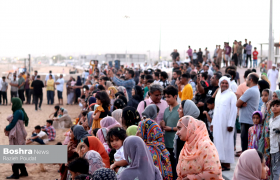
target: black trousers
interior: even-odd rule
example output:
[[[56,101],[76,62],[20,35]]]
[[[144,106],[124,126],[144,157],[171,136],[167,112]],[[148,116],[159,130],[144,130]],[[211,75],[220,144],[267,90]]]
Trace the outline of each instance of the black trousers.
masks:
[[[38,98],[40,100],[39,104],[39,108],[41,108],[43,95],[34,95],[35,109],[36,111],[38,108]]]
[[[243,123],[241,123],[241,141],[242,151],[244,151],[248,149],[248,132],[249,128],[253,126],[254,125]]]
[[[234,60],[235,66],[238,66],[238,57],[236,53],[232,56],[232,60]]]
[[[20,170],[22,175],[27,175],[27,171],[25,165],[26,164],[13,164],[12,167],[13,175],[17,177],[19,177],[19,170]]]
[[[250,68],[252,65],[251,53],[250,56],[248,53],[247,55],[246,60],[247,66],[246,64],[247,68],[249,64],[248,60],[250,57]]]
[[[25,96],[27,100],[27,103],[30,103],[30,99],[29,92],[30,89],[25,89]]]
[[[1,102],[1,97],[3,100],[3,104],[4,106],[6,100],[6,106],[7,104],[7,92],[3,91],[1,92],[0,93],[1,93],[0,100],[0,104]]]
[[[171,156],[169,156],[172,168],[173,175],[173,179],[177,179],[176,165],[176,161],[174,157],[174,153],[173,150],[175,149],[171,148],[165,148],[169,151],[170,155]]]
[[[25,100],[24,93],[24,89],[22,90],[18,90],[19,98],[21,99],[22,103],[22,105]]]
[[[35,103],[34,98],[34,90],[33,89],[29,89],[29,97],[30,99],[29,100],[33,103]],[[31,100],[32,98],[32,102]]]
[[[14,97],[18,97],[18,92],[16,91],[11,91],[11,99]]]

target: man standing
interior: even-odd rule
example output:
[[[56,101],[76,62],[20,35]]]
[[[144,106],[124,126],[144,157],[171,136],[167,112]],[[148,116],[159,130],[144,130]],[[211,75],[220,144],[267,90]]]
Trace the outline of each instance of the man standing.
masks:
[[[270,88],[272,91],[273,93],[276,89],[276,83],[278,79],[278,73],[279,73],[277,69],[276,68],[276,64],[273,64],[272,67],[272,69],[269,69],[267,75],[270,82]]]
[[[29,82],[30,84],[30,75],[28,72],[26,77],[24,89],[25,89],[25,95],[27,100],[26,104],[30,104],[30,99],[31,99],[30,95],[29,91],[30,93],[30,88],[29,88],[30,86]]]
[[[132,89],[135,85],[135,82],[133,76],[134,78],[134,71],[130,69],[131,70],[126,70],[125,79],[127,80],[121,80],[119,79],[114,75],[112,70],[109,70],[109,77],[112,77],[112,81],[114,82],[116,86],[123,86],[125,87],[128,94],[129,99],[133,98],[132,97]]]
[[[49,76],[51,75],[53,77],[51,78],[55,80],[55,76],[53,75],[51,70],[50,70],[48,75],[46,75],[45,80],[45,87],[48,80],[49,80]],[[37,75],[37,77],[38,77],[38,76]]]
[[[243,48],[242,43],[243,42],[239,41],[237,49],[238,63],[239,66],[242,67],[242,52]]]
[[[18,97],[18,82],[16,74],[13,74],[13,78],[10,83],[11,87],[11,99],[14,97]],[[7,78],[8,80],[8,77]]]
[[[166,101],[162,99],[163,90],[163,86],[162,86],[159,84],[151,84],[150,87],[150,92],[149,90],[150,95],[149,99],[145,100],[140,102],[137,108],[138,113],[139,112],[141,119],[142,117],[142,113],[147,106],[151,104],[154,104],[158,106],[159,108],[159,112],[157,116],[154,120],[155,121],[159,124],[163,119],[163,115],[165,110],[168,106],[167,102]]]
[[[238,45],[237,41],[234,41],[233,52],[232,60],[234,61],[235,66],[238,66],[238,54],[237,53]]]
[[[220,78],[219,83],[221,91],[218,98],[215,99],[215,103],[214,114],[212,121],[211,126],[213,126],[213,131],[214,143],[217,149],[222,166],[225,170],[230,169],[230,163],[234,163],[234,132],[235,122],[237,114],[237,109],[236,104],[237,100],[236,96],[230,89],[230,79],[224,76]]]
[[[252,66],[252,61],[251,57],[252,49],[251,41],[249,41],[249,43],[246,47],[246,52],[247,56],[246,60],[247,66],[246,66],[247,68],[249,63],[248,60],[250,57],[250,69]]]
[[[187,52],[187,53],[189,57],[191,62],[192,62],[193,59],[192,58],[193,54],[192,56],[192,50],[190,46],[187,47],[189,48]]]
[[[169,84],[168,78],[168,74],[164,71],[162,73],[161,71],[161,75],[160,79],[161,77],[160,85],[163,86],[164,90],[168,85],[169,87],[170,82]]]
[[[31,85],[32,83],[35,79],[35,75],[33,75],[29,82],[29,95],[30,101],[32,97],[32,103],[33,105],[35,101],[34,100],[34,89]]]
[[[38,106],[38,99],[40,100],[39,105],[39,109],[40,111],[41,109],[42,102],[43,96],[43,92],[42,88],[45,87],[43,82],[40,80],[40,76],[38,74],[37,79],[38,80],[34,80],[31,85],[32,88],[33,86],[34,90],[34,95],[35,107],[35,111],[39,110],[37,108]]]
[[[222,53],[223,51],[220,47],[220,45],[218,45],[217,54],[217,59],[215,63],[220,67],[221,67]]]
[[[201,48],[199,48],[199,53],[198,51],[197,56],[198,62],[202,62],[201,63],[203,62],[203,57],[202,59],[203,53],[201,50]]]
[[[258,81],[259,77],[256,73],[252,73],[250,74],[249,74],[246,80],[246,85],[250,88],[245,91],[245,93],[238,100],[236,104],[237,107],[240,108],[239,113],[239,121],[241,124],[241,140],[242,152],[244,152],[248,147],[248,129],[253,125],[252,116],[253,112],[257,110],[258,109],[260,93],[258,87]]]
[[[231,47],[230,48],[229,43],[226,43],[225,52],[225,59],[226,69],[228,66],[228,62],[230,61]]]
[[[63,93],[64,81],[63,76],[61,73],[60,76],[55,83],[56,85],[57,92],[58,96],[58,99],[59,105],[63,105]]]
[[[235,81],[236,73],[234,70],[228,70],[228,74],[231,75],[230,84],[230,88],[232,91],[233,92],[236,94],[238,86],[237,85]]]
[[[214,54],[213,58],[217,57],[218,53],[217,55],[218,47],[218,45],[216,45],[216,49],[214,50]]]
[[[18,94],[20,99],[21,99],[23,105],[24,100],[25,102],[24,91],[25,80],[22,76],[22,73],[19,74],[18,85]]]
[[[34,80],[37,80],[38,72],[39,71],[34,71]]]
[[[246,38],[245,40],[245,44],[243,44],[243,50],[244,48],[243,55],[243,66],[246,67],[247,67],[247,65],[245,61],[247,57],[246,46],[248,45],[247,40]]]
[[[176,178],[176,162],[174,158],[174,151],[173,153],[174,148],[173,143],[176,131],[177,131],[177,123],[180,118],[178,113],[179,105],[177,101],[178,92],[177,88],[176,88],[172,86],[168,86],[165,90],[164,88],[164,94],[166,101],[169,106],[169,107],[166,108],[164,112],[163,119],[161,122],[161,126],[163,130],[165,130],[164,136],[165,144],[166,147],[170,154],[170,158],[173,174],[173,178]]]
[[[197,54],[195,49],[194,52],[192,55],[192,61],[194,65],[197,65],[198,63],[197,57],[198,59]]]
[[[177,49],[173,49],[175,50],[169,55],[173,58],[171,59],[176,62],[177,61],[179,61],[180,57],[180,55],[177,51]]]
[[[181,75],[181,71],[179,69],[174,71],[173,70],[172,76],[173,80],[171,81],[171,85],[177,87],[176,83],[177,77],[178,79]]]
[[[253,68],[255,68],[256,67],[257,69],[257,62],[258,56],[258,52],[256,47],[254,47],[253,56]]]
[[[249,87],[247,87],[246,82],[246,80],[248,76],[252,71],[249,69],[248,68],[245,72],[243,77],[245,81],[241,84],[238,86],[236,94],[237,95],[237,99],[239,99],[245,92]]]
[[[190,79],[190,75],[189,73],[185,73],[184,75],[183,73],[180,83],[176,86],[178,86],[179,98],[180,96],[181,101],[186,100],[192,100],[193,96],[193,90],[191,84],[188,83]],[[182,85],[184,86],[183,91],[182,89]]]
[[[205,51],[206,60],[210,60],[211,58],[210,52],[208,50],[206,46]]]

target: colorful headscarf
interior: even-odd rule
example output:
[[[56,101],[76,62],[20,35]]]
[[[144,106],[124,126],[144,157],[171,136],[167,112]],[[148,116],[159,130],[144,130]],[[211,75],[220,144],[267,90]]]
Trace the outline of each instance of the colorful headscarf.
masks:
[[[190,179],[222,179],[222,175],[221,166],[217,150],[215,146],[210,139],[208,133],[205,123],[202,121],[195,119],[191,116],[185,116],[178,121],[186,128],[187,135],[186,133],[186,141],[182,150],[180,154],[178,163],[177,168],[178,179],[182,179],[186,177]],[[183,124],[187,122],[182,121],[183,118],[189,118],[188,124]],[[201,174],[198,177],[197,174]]]
[[[108,145],[106,140],[105,140],[107,136],[108,130],[107,128],[100,128],[97,132],[97,137],[101,142],[104,146],[105,149],[108,154],[112,151],[111,150]]]
[[[85,157],[88,161],[89,165],[89,174],[93,175],[93,173],[97,170],[101,168],[104,168],[105,167],[105,163],[104,165],[102,158],[99,153],[93,150],[89,150],[85,155]]]
[[[153,162],[152,158],[148,149],[144,142],[140,137],[136,136],[128,136],[123,143],[124,154],[125,158],[129,165],[130,166],[125,169],[124,169],[120,175],[119,179],[122,180],[129,180],[133,179],[146,180],[162,180],[162,177],[160,172],[158,168],[156,168]]]
[[[101,168],[97,170],[93,173],[92,178],[95,180],[117,180],[116,173],[111,169],[105,168]]]
[[[261,137],[261,133],[263,126],[262,112],[258,111],[255,111],[252,116],[252,118],[255,114],[259,114],[260,118],[259,124],[255,124],[254,127],[254,129],[253,142],[252,141],[253,147],[254,149],[258,149],[258,144],[259,140]]]
[[[122,99],[116,99],[114,103],[114,109],[123,109],[126,105]]]
[[[104,118],[100,121],[101,128],[106,128],[110,130],[111,128],[116,127],[121,127],[121,126],[113,117],[109,116],[108,116]]]
[[[154,121],[149,119],[141,121],[140,120],[139,126],[142,138],[148,147],[150,151],[153,160],[156,167],[158,167],[161,172],[163,179],[169,179],[173,177],[171,164],[169,158],[170,154],[165,147],[164,141],[164,137],[161,129],[158,124]]]

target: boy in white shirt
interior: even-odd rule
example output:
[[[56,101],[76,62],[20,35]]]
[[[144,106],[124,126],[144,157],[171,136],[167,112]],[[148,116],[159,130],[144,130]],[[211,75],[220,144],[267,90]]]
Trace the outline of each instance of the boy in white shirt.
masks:
[[[270,118],[269,126],[270,130],[270,145],[271,163],[271,168],[273,180],[276,179],[278,180],[280,175],[280,154],[279,150],[280,138],[280,101],[278,98],[277,100],[273,100],[270,105],[271,109],[274,114],[274,116]]]
[[[43,131],[41,131],[41,126],[37,125],[36,127],[35,125],[35,129],[32,133],[32,137],[27,140],[26,144],[29,144],[35,141],[35,142],[39,142],[37,143],[44,145],[48,142],[48,135]]]

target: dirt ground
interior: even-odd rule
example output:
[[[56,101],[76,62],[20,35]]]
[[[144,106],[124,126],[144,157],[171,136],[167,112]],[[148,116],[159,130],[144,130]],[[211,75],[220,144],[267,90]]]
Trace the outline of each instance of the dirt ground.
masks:
[[[58,102],[56,93],[55,97],[55,101],[54,105],[47,105],[47,101],[46,92],[44,88],[43,96],[42,111],[35,111],[35,105],[22,105],[29,117],[29,124],[26,128],[27,133],[29,138],[36,125],[40,125],[42,126],[46,124],[46,121],[51,113],[54,112],[54,107]],[[50,180],[59,179],[60,175],[58,172],[59,166],[51,164],[44,164],[46,172],[41,171],[38,164],[26,164],[27,170],[30,176],[19,179],[32,180],[36,180],[41,179]],[[7,116],[12,115],[11,105],[6,106],[0,105],[0,117],[1,121],[0,126],[0,145],[9,145],[8,137],[4,135],[4,128],[8,125],[8,121],[6,120]],[[78,105],[66,105],[67,99],[66,91],[63,92],[64,103],[63,107],[68,110],[68,112],[71,118],[76,118],[80,112],[80,109]],[[0,180],[4,179],[8,176],[12,175],[12,169],[11,164],[0,164]],[[64,130],[56,130],[56,136],[55,141],[49,142],[48,145],[53,145],[59,142],[64,142],[64,133],[68,130],[66,129]],[[50,69],[49,70],[48,67],[38,68],[39,72],[47,73]],[[54,67],[52,69],[54,73],[61,73],[61,67]],[[10,104],[10,93],[8,89],[8,104]],[[65,72],[68,72],[69,68],[64,68]],[[2,65],[0,65],[0,69],[4,69]],[[37,144],[36,142],[31,145]]]

